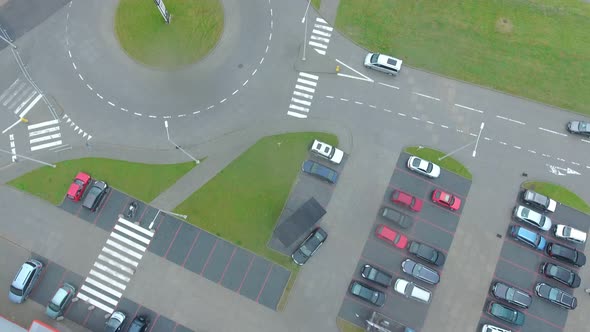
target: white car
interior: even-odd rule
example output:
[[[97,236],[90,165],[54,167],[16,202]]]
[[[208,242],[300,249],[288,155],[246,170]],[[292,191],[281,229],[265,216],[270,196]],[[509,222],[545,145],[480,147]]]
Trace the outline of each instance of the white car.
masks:
[[[438,178],[440,174],[440,167],[433,163],[415,156],[410,156],[407,162],[407,167],[411,170],[431,178]]]
[[[578,243],[582,244],[586,242],[587,237],[586,233],[575,228],[565,225],[561,224],[557,224],[554,228],[554,232],[556,237],[568,240],[572,242]]]
[[[314,140],[310,150],[311,152],[332,162],[336,164],[340,164],[342,160],[344,155],[343,151],[340,150],[330,145],[317,140]]]
[[[481,332],[510,332],[512,331],[502,328],[492,325],[488,324],[484,324],[481,330]]]
[[[548,231],[552,227],[552,223],[550,218],[540,213],[523,206],[519,205],[514,208],[514,217],[517,219],[530,224],[544,231]]]
[[[420,287],[413,283],[401,278],[400,278],[395,281],[394,290],[407,298],[410,298],[425,303],[429,303],[431,299],[431,292],[428,290]]]
[[[383,72],[392,75],[397,75],[401,70],[402,65],[403,61],[387,55],[376,53],[370,53],[366,55],[364,62],[365,67]]]

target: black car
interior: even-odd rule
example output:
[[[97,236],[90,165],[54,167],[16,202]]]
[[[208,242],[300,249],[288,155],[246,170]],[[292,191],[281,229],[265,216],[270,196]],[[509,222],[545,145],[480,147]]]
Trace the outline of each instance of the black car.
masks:
[[[384,304],[386,296],[384,293],[369,286],[363,283],[356,281],[352,281],[349,288],[349,292],[353,295],[363,300],[372,304],[380,307]]]
[[[322,229],[318,227],[312,231],[302,243],[299,247],[291,256],[294,262],[299,265],[303,265],[319,248],[323,244],[327,238],[328,234]]]
[[[572,121],[568,122],[567,127],[568,132],[575,134],[579,134],[581,135],[590,137],[590,123],[582,121]]]
[[[144,315],[137,315],[133,321],[131,323],[127,332],[146,332],[149,325],[149,319]]]
[[[391,221],[396,225],[400,227],[406,229],[413,225],[412,219],[408,216],[399,212],[398,211],[387,207],[383,207],[381,211],[381,216]]]
[[[302,168],[303,171],[314,176],[331,183],[336,183],[338,178],[338,173],[334,170],[330,168],[318,163],[311,160],[308,160],[303,163]]]
[[[501,282],[497,282],[493,284],[491,292],[493,296],[497,298],[505,301],[511,304],[524,308],[528,308],[532,302],[532,298],[529,294],[524,291],[514,287],[509,286]]]
[[[392,276],[389,274],[379,269],[368,264],[365,264],[361,269],[361,276],[365,279],[376,283],[384,287],[390,287],[392,280]]]
[[[581,252],[573,248],[568,247],[557,243],[549,243],[546,250],[547,254],[551,257],[574,265],[580,267],[586,264],[586,256]]]
[[[507,322],[518,326],[522,326],[525,321],[525,315],[521,312],[496,302],[490,302],[487,312],[491,315],[497,318]]]
[[[445,255],[441,252],[425,244],[414,241],[412,241],[408,249],[410,253],[416,256],[421,259],[438,266],[442,266],[446,259]]]
[[[576,288],[580,286],[581,280],[579,276],[574,272],[566,268],[549,262],[541,263],[540,269],[540,273],[546,276],[564,284],[572,288]]]
[[[402,270],[403,272],[416,278],[417,279],[429,284],[437,284],[440,280],[440,276],[438,272],[422,264],[416,262],[410,259],[405,259],[401,264]]]
[[[84,200],[82,206],[94,212],[98,208],[108,189],[109,188],[107,183],[103,181],[95,181],[90,188]]]
[[[564,308],[572,310],[577,307],[577,299],[573,295],[569,294],[562,290],[544,283],[538,283],[535,288],[535,291],[538,296],[551,302]]]

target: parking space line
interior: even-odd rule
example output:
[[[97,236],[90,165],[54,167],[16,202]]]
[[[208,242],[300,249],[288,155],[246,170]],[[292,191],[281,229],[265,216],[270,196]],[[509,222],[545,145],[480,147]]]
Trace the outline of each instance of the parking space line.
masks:
[[[176,239],[183,224],[184,223],[179,223],[178,229],[177,230],[171,242],[170,243],[168,248],[164,256],[164,258],[167,258],[167,256],[173,244]]]
[[[145,204],[144,205],[145,207],[139,219],[138,220],[141,225],[141,221],[143,220],[143,218],[149,207],[149,205]]]
[[[371,260],[367,258],[361,254],[360,259],[361,260],[365,261],[369,264],[373,266],[377,267],[387,273],[391,275],[393,275],[397,277],[401,277],[401,274],[392,270],[389,269],[379,264],[378,264]]]
[[[243,277],[239,287],[236,291],[238,293],[240,293],[240,291],[247,276],[251,268],[253,261],[255,257],[254,253],[253,255],[251,259],[250,260],[248,267],[245,274],[244,273],[244,277]]]
[[[79,298],[83,301],[88,303],[96,307],[101,309],[106,312],[110,314],[114,311],[113,309],[81,293],[78,293],[77,296]],[[87,322],[88,316],[83,323],[84,327]],[[90,315],[91,311],[87,314]]]
[[[44,267],[39,278],[39,280],[43,280],[43,278],[48,270],[50,263],[51,265],[51,260],[47,258],[47,262],[48,263],[44,264]],[[30,294],[30,297],[34,297],[34,294],[36,294],[38,288],[40,287],[34,287]]]
[[[415,216],[414,219],[416,219],[420,221],[428,224],[444,232],[445,232],[454,237],[455,233],[454,231],[451,231],[442,227],[442,226],[436,224],[425,219]]]
[[[152,331],[154,326],[155,326],[157,321],[160,317],[160,315],[158,312],[156,319],[154,320],[150,329],[148,332],[151,332]]]
[[[557,325],[550,321],[545,319],[545,318],[535,315],[529,312],[527,312],[527,316],[530,316],[546,324],[554,327],[558,329],[563,330],[564,326],[561,326]]]
[[[274,265],[273,263],[269,261],[270,265],[270,266],[268,270],[265,278],[261,288],[257,296],[256,301],[258,303],[263,290],[264,290],[265,287],[269,277],[272,271],[273,265]]]
[[[536,272],[524,267],[517,264],[500,256],[498,261],[502,261],[515,267],[519,269],[530,273],[535,275],[538,273]]]
[[[216,248],[218,241],[219,243],[219,238],[216,237],[215,243],[214,244],[211,250],[203,267],[199,274],[202,275],[202,274],[205,270],[208,265],[210,259],[213,253]]]
[[[464,197],[446,189],[435,183],[431,181],[430,180],[416,174],[404,168],[402,168],[396,167],[395,170],[398,170],[403,172],[430,184],[438,189],[441,189],[451,194],[460,198],[464,201],[465,197]]]
[[[106,200],[105,198],[104,202],[99,203],[99,211],[97,211],[97,214],[94,221],[93,220],[93,225],[96,225],[97,221],[101,215],[104,208],[107,204],[112,194],[113,190],[111,189],[108,194]]]
[[[184,268],[187,261],[199,237],[202,232],[202,230],[198,228],[199,232],[195,237],[189,250],[186,255],[184,260],[183,261],[182,267]]]
[[[130,316],[133,317],[133,318],[137,316],[137,312],[138,313],[140,308],[142,308],[142,305],[140,304],[139,303],[138,307],[133,315],[134,316]]]
[[[234,248],[230,257],[222,273],[220,280],[219,279],[218,284],[221,284],[222,280],[223,282],[224,276],[234,256],[236,251],[237,251],[237,247],[234,247]]]

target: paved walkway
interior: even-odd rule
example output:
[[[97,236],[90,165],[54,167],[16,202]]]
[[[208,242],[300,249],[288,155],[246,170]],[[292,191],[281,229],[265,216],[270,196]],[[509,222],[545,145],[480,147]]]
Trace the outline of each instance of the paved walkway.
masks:
[[[340,1],[341,0],[321,0],[321,2],[319,12],[322,17],[333,26],[335,26],[335,22],[338,8]]]

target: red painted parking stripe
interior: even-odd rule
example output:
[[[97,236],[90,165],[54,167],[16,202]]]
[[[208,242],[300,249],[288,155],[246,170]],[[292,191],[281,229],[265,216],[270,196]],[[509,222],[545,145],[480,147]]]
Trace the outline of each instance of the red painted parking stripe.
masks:
[[[130,317],[131,319],[135,319],[134,318],[137,314],[139,311],[139,310],[142,306],[143,305],[139,305],[135,312],[133,316]]]
[[[500,256],[499,259],[499,261],[502,261],[511,265],[517,268],[530,273],[532,274],[536,274],[536,271],[533,271],[518,264],[508,260]]]
[[[426,182],[437,188],[450,193],[460,198],[463,202],[465,197],[464,197],[453,192],[452,191],[448,191],[444,188],[443,188],[439,185],[429,180],[425,177],[417,174],[404,168],[402,168],[396,167],[395,169],[410,175],[416,178],[418,178],[425,182]]]
[[[138,220],[141,224],[141,220],[142,221],[144,216],[147,211],[149,206],[146,204],[144,204],[144,209],[139,219]]]
[[[364,256],[361,255],[360,258],[361,260],[365,261],[369,264],[374,266],[385,272],[394,276],[399,277],[401,276],[401,274],[390,270],[383,266],[374,262],[374,261],[368,259]],[[355,274],[357,273],[355,270]]]
[[[179,223],[179,226],[171,242],[170,243],[168,248],[164,256],[164,258],[166,258],[172,246],[172,245],[176,239],[183,224],[184,223]]]
[[[160,314],[157,314],[157,316],[153,323],[152,324],[148,332],[151,332],[156,324],[156,323],[160,316]]]
[[[113,191],[112,189],[108,191],[110,192],[109,193],[105,201],[100,203],[99,210],[95,219],[93,223],[93,225],[96,225],[98,219],[102,213],[102,212],[104,209],[104,208],[110,199]]]
[[[416,216],[414,219],[415,219],[428,224],[436,228],[453,236],[455,235],[455,232],[453,231],[448,230],[441,226],[427,220]]]
[[[199,274],[202,275],[202,274],[205,270],[208,265],[210,259],[214,251],[219,240],[217,237],[213,247],[212,248],[204,265],[202,269]]]
[[[197,240],[202,232],[203,231],[199,229],[199,233],[196,235],[190,248],[186,255],[185,259],[183,261],[182,267],[184,267],[193,249],[194,245],[195,245]]]
[[[237,247],[234,247],[234,250],[233,250],[231,255],[224,269],[220,279],[218,282],[220,284],[223,280],[225,274],[230,264],[233,259],[234,256],[237,249]]]
[[[272,270],[273,266],[273,264],[269,262],[270,266],[267,272],[265,279],[259,292],[256,299],[256,302],[259,302],[259,299],[265,287]]]
[[[251,268],[253,261],[255,257],[254,255],[253,255],[250,261],[246,272],[241,282],[239,288],[235,291],[239,293],[247,276]]]
[[[154,237],[150,241],[148,245],[147,249],[148,251],[151,245],[154,241],[153,240],[157,234],[160,226],[161,225],[161,221],[163,217],[163,214],[162,214],[158,216],[158,223],[155,230],[153,231],[154,233]]]
[[[176,322],[174,328],[172,332],[175,332],[179,324],[180,323]]]

